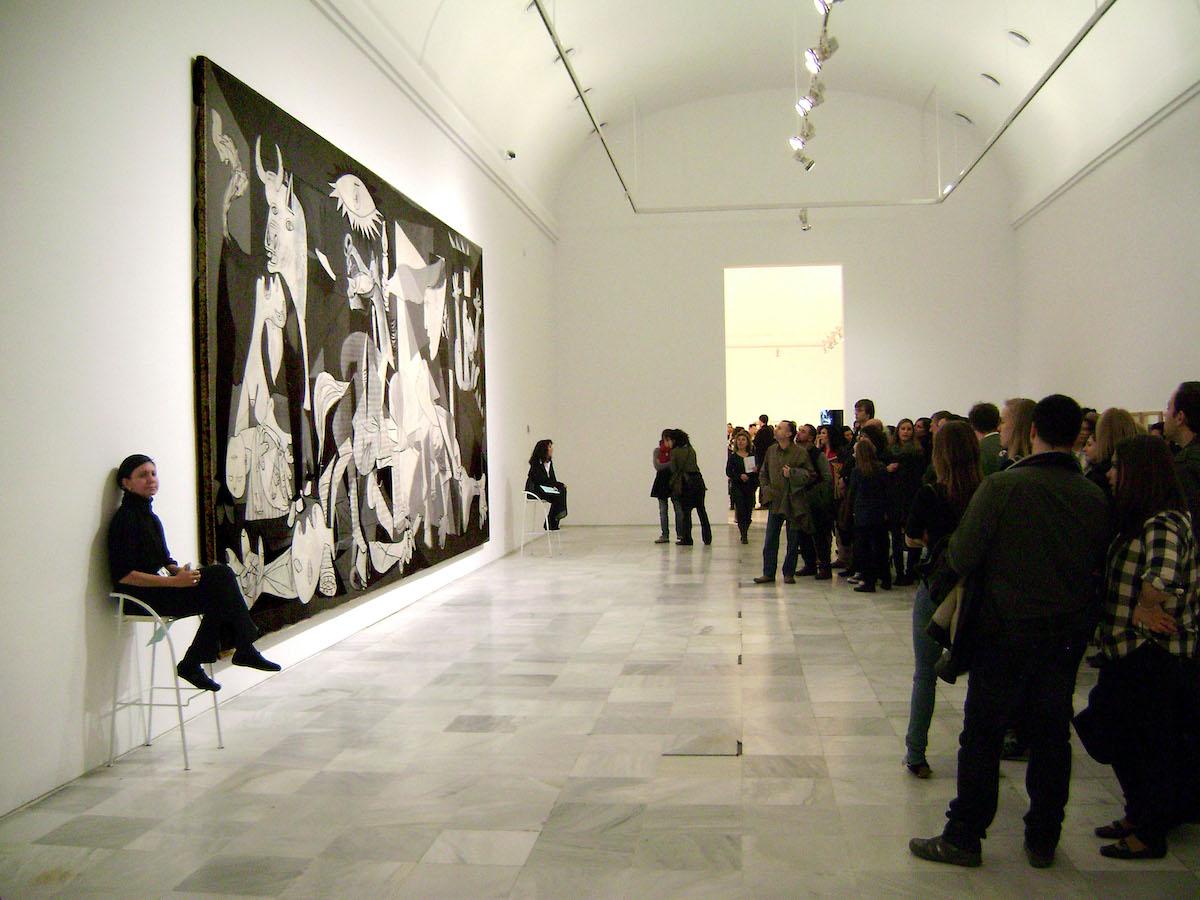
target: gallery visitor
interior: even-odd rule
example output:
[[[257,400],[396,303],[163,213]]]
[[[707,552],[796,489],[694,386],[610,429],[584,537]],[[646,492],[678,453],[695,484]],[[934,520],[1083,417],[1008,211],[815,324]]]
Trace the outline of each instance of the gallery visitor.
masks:
[[[188,564],[180,566],[168,549],[162,524],[152,509],[152,501],[160,486],[154,461],[144,454],[133,454],[122,461],[117,471],[117,481],[123,491],[122,502],[111,520],[108,531],[108,555],[114,591],[136,597],[160,615],[174,617],[201,615],[201,622],[191,644],[176,668],[179,676],[199,689],[215,691],[221,688],[201,667],[217,660],[223,630],[232,633],[234,648],[231,664],[270,672],[279,671],[281,666],[264,658],[253,645],[259,635],[231,568],[220,564],[194,569]],[[126,603],[126,614],[144,615],[142,608]]]

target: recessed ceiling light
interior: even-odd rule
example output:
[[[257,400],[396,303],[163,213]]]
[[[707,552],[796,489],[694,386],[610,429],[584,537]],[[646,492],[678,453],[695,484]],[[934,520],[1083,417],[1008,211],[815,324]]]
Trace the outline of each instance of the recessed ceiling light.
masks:
[[[1031,41],[1026,35],[1014,30],[1009,30],[1006,34],[1018,43],[1024,46],[1030,45]]]
[[[998,78],[993,75],[989,73],[980,73],[981,77],[989,82],[994,85],[999,86],[1000,82]]]
[[[956,111],[954,114],[956,117],[964,121],[968,124],[973,124],[973,120],[969,116],[962,112]]]

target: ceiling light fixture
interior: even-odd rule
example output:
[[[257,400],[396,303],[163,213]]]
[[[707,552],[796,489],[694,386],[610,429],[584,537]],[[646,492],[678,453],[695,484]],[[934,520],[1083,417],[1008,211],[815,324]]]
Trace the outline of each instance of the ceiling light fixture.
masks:
[[[827,36],[823,33],[817,47],[807,49],[804,54],[806,68],[814,75],[820,74],[823,65],[837,50],[839,45],[836,38]]]
[[[823,16],[828,15],[832,7],[835,2],[842,2],[842,0],[814,0],[814,5],[818,13]]]
[[[808,92],[797,101],[796,106],[797,113],[802,116],[806,116],[814,108],[822,104],[824,100],[824,84],[814,77],[810,84]]]
[[[973,124],[973,119],[966,114],[957,110],[954,114],[956,117],[964,121],[968,124]]]
[[[794,151],[802,150],[810,139],[815,136],[815,129],[809,120],[805,119],[799,132],[798,135],[789,138],[789,144]]]
[[[1029,46],[1031,43],[1030,39],[1025,35],[1020,32],[1013,30],[1008,30],[1006,34],[1019,44],[1025,46]]]
[[[1000,82],[997,77],[989,73],[980,73],[980,76],[995,86],[999,86]]]
[[[796,150],[793,156],[794,161],[800,164],[805,172],[812,171],[810,170],[816,165],[814,160],[803,154],[802,150]]]
[[[812,229],[808,219],[808,208],[801,208],[799,215],[799,220],[802,231],[806,232]]]

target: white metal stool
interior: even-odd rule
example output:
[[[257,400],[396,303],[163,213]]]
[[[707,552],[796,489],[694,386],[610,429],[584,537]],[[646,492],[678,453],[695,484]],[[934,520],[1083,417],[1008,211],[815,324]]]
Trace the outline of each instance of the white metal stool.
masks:
[[[523,558],[524,549],[527,538],[531,537],[535,540],[543,535],[547,538],[548,556],[554,556],[554,542],[556,533],[549,528],[550,503],[543,500],[531,491],[526,490],[522,515],[522,529],[520,554]]]
[[[145,708],[145,746],[151,745],[151,723],[153,707],[176,707],[185,771],[189,768],[183,709],[201,694],[211,694],[216,729],[218,749],[223,747],[216,693],[195,688],[189,685],[181,689],[177,668],[178,662],[169,628],[179,617],[161,616],[144,602],[128,594],[112,591],[110,595],[116,602],[116,634],[120,644],[126,624],[146,623],[154,625],[154,631],[149,643],[151,647],[151,657],[146,698],[119,700],[121,668],[121,658],[127,655],[123,649],[115,667],[110,728],[110,752],[108,766],[114,763],[116,744],[116,718],[119,710],[131,707]],[[155,668],[158,644],[165,639],[170,658],[171,683],[155,684]],[[155,701],[155,691],[174,691],[174,701]],[[140,614],[125,613],[126,602],[145,610]],[[182,699],[186,692],[187,700]]]

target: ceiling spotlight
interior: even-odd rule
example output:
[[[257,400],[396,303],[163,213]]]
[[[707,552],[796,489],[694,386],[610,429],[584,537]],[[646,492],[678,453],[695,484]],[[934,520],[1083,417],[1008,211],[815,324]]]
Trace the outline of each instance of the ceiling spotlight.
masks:
[[[973,119],[965,113],[958,111],[957,110],[954,114],[957,118],[965,122],[970,125],[974,124],[973,123]]]
[[[822,104],[824,97],[824,84],[815,78],[811,82],[808,92],[796,102],[796,110],[799,115],[805,116],[814,108]]]
[[[818,13],[824,16],[828,14],[834,2],[841,2],[841,0],[814,0],[814,5]]]
[[[835,37],[828,37],[823,34],[817,47],[805,50],[805,64],[808,71],[814,75],[820,74],[823,63],[838,49],[839,44]]]
[[[802,231],[806,232],[812,229],[808,219],[808,208],[801,208],[799,215],[799,220]]]
[[[799,151],[803,149],[808,141],[815,136],[815,129],[809,120],[805,119],[798,135],[794,136],[789,139],[789,144],[794,151]]]
[[[802,150],[797,150],[793,155],[793,160],[800,164],[805,172],[809,171],[815,166],[815,161],[803,154]]]

